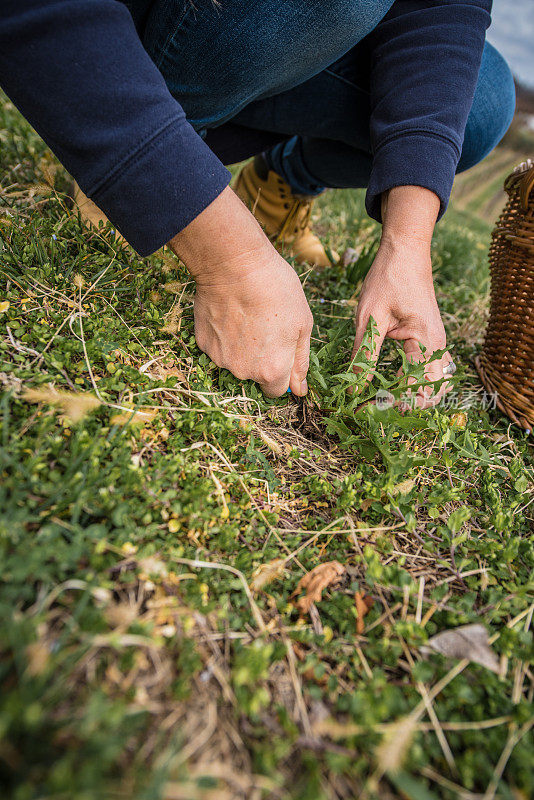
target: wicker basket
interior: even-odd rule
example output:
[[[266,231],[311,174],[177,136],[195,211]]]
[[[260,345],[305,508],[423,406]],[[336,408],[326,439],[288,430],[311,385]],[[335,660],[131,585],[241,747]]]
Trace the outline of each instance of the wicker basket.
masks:
[[[504,187],[508,195],[507,203],[494,229],[489,253],[491,282],[490,316],[482,352],[474,361],[485,388],[495,397],[496,405],[516,423],[530,431],[534,430],[534,163],[530,160],[520,165],[506,180]]]

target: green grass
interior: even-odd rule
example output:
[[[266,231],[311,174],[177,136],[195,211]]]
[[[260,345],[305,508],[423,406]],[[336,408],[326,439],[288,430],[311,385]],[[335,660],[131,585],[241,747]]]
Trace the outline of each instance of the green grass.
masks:
[[[509,175],[513,168],[526,158],[527,154],[531,152],[534,145],[534,135],[524,131],[519,141],[525,145],[521,149],[511,146],[519,144],[513,140],[501,146],[492,152],[487,158],[470,170],[458,176],[455,182],[452,197],[453,207],[458,211],[467,213],[487,223],[492,223],[497,218],[505,203],[506,195],[503,189],[504,180]]]
[[[14,800],[132,798],[139,800],[227,800],[370,798],[523,800],[534,795],[532,734],[533,466],[529,437],[494,410],[486,409],[472,359],[482,339],[487,304],[489,223],[453,209],[435,233],[434,256],[438,297],[459,371],[453,407],[405,414],[357,407],[347,389],[353,303],[377,229],[364,216],[360,192],[340,192],[321,199],[317,223],[330,247],[364,246],[364,256],[352,267],[302,275],[315,318],[310,399],[266,401],[256,387],[217,369],[197,348],[193,336],[192,283],[176,259],[159,254],[145,261],[116,246],[110,233],[85,233],[63,199],[68,179],[9,102],[1,106],[0,289],[0,509],[0,782],[2,797]],[[501,666],[499,676],[479,665],[422,653],[420,647],[438,632],[475,622],[486,626]],[[344,565],[340,581],[326,589],[311,616],[299,617],[293,594],[304,573],[331,560]],[[402,390],[395,376],[399,356],[388,348],[372,386]],[[372,597],[373,605],[358,627],[355,593]],[[84,395],[62,408],[54,391]],[[98,398],[91,410],[83,404],[87,394]]]

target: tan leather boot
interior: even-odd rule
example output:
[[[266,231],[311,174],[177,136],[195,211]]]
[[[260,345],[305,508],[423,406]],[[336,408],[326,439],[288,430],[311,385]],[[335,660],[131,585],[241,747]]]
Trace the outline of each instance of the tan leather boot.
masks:
[[[234,186],[234,191],[252,212],[275,246],[284,254],[295,257],[297,263],[305,263],[321,267],[331,266],[333,262],[329,258],[320,240],[310,229],[310,218],[313,202],[313,197],[293,194],[291,187],[276,173],[268,169],[261,155],[244,166],[239,173]],[[334,261],[338,260],[338,253],[332,253]]]
[[[97,205],[84,194],[77,183],[74,180],[70,193],[75,206],[79,209],[82,222],[89,228],[93,227],[98,229],[101,222],[104,227],[109,221],[103,212],[99,209]],[[126,245],[126,240],[115,230],[115,240]]]

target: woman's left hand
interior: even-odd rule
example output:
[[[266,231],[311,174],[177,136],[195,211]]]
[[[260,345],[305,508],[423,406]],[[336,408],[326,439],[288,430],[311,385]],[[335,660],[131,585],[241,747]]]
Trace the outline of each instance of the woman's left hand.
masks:
[[[353,354],[360,348],[371,315],[377,324],[378,332],[374,342],[374,352],[367,355],[376,362],[385,337],[403,342],[406,355],[411,362],[427,361],[425,376],[429,381],[438,381],[444,377],[444,368],[452,360],[448,351],[439,359],[431,360],[432,354],[446,347],[446,334],[435,296],[429,248],[422,247],[416,243],[398,242],[383,239],[374,262],[364,280],[356,315],[356,333]],[[431,386],[419,387],[414,400],[417,406],[424,408],[437,405],[450,386],[446,381],[436,392]],[[420,345],[424,345],[425,351],[423,356]]]

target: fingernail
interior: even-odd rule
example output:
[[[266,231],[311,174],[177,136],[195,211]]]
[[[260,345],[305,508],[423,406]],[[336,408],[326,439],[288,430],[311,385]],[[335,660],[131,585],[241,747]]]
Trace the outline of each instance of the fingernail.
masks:
[[[301,382],[300,387],[300,391],[301,395],[303,395],[307,394],[308,390],[308,387],[307,380],[305,379]]]

